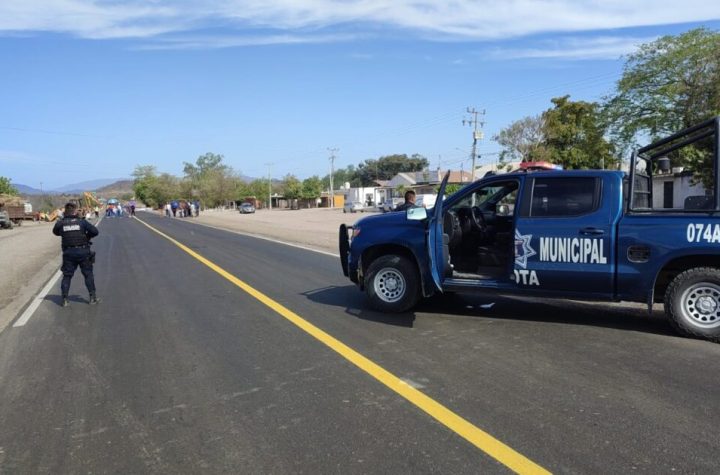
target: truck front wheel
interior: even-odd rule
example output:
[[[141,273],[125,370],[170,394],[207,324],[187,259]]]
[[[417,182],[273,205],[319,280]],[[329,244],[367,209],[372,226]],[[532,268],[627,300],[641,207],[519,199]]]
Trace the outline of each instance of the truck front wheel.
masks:
[[[398,255],[385,255],[374,260],[369,266],[365,278],[364,286],[371,306],[376,310],[393,313],[406,311],[415,305],[419,299],[419,280],[416,267],[409,259]]]
[[[697,337],[720,342],[720,269],[705,267],[688,269],[675,277],[668,287],[665,296],[665,311],[673,326],[681,333],[688,336]]]

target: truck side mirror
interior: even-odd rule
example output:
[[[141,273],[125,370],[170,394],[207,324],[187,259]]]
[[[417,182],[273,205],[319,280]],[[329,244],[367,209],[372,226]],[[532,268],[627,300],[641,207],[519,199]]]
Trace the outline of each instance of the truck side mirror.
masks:
[[[419,207],[417,208],[408,208],[406,211],[406,216],[408,220],[418,220],[418,221],[422,220],[427,219],[427,212],[426,208]]]

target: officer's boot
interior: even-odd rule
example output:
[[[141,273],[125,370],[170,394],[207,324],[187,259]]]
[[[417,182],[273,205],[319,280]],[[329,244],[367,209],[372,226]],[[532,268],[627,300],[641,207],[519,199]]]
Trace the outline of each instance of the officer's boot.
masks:
[[[89,303],[90,305],[94,305],[99,303],[100,301],[101,300],[97,298],[95,294],[91,294],[90,296]]]
[[[67,307],[69,305],[69,301],[67,297],[63,297],[62,300],[62,307]]]

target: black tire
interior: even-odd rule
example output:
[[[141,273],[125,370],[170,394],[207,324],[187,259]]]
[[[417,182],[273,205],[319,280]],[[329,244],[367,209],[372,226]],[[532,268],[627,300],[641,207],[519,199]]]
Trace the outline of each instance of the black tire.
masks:
[[[664,304],[666,314],[674,328],[680,333],[686,336],[705,339],[716,342],[720,342],[720,269],[707,267],[700,267],[687,270],[674,277],[666,291]]]
[[[383,312],[396,313],[407,311],[417,303],[420,297],[419,278],[416,266],[406,257],[395,255],[385,255],[374,260],[368,268],[364,282],[365,291],[369,299],[370,306],[376,310]]]

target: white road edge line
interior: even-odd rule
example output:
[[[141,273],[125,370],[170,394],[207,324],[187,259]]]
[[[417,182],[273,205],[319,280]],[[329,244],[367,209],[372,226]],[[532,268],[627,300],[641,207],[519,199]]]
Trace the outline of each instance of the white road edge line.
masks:
[[[33,315],[46,296],[59,279],[62,274],[62,270],[58,270],[51,278],[36,297],[35,297],[31,303],[13,325],[13,327],[21,327],[25,325]],[[104,217],[100,217],[95,226],[99,226],[103,218]]]
[[[208,224],[191,221],[186,221],[182,219],[183,222],[190,222],[191,224],[208,227],[214,229],[254,238],[284,245],[322,254],[334,257],[339,258],[338,254],[296,244],[278,240],[264,236],[256,234],[240,231],[228,229]]]
[[[25,325],[32,316],[44,299],[50,290],[56,283],[62,274],[61,270],[58,270],[36,297],[18,320],[13,325],[13,327],[20,327]]]

